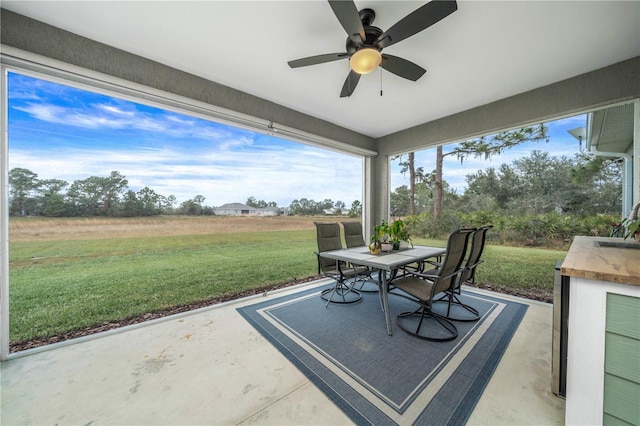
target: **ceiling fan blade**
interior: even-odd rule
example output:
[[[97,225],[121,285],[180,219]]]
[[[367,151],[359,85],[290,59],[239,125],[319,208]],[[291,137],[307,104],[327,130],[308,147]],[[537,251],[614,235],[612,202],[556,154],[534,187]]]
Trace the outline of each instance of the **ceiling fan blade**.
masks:
[[[313,65],[344,59],[349,57],[348,53],[344,52],[342,53],[335,53],[319,55],[293,60],[288,62],[288,65],[292,68],[302,67],[307,66]]]
[[[426,71],[425,69],[412,62],[396,56],[386,54],[382,54],[382,58],[381,67],[386,70],[396,75],[412,81],[417,81]]]
[[[351,70],[346,79],[341,92],[340,97],[350,97],[353,93],[357,85],[361,75]]]
[[[374,45],[381,49],[401,41],[418,33],[441,20],[457,10],[457,5],[456,1],[447,1],[433,0],[403,18],[385,32],[379,36]]]
[[[358,45],[362,45],[366,37],[364,29],[357,9],[353,1],[349,0],[348,1],[340,0],[329,0],[329,4],[338,20],[352,41]]]

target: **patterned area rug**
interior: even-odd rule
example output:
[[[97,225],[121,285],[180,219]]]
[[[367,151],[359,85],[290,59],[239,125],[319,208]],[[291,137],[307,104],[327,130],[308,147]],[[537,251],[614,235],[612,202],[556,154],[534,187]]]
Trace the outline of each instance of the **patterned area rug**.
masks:
[[[455,322],[459,335],[454,341],[441,343],[423,341],[410,336],[394,325],[393,336],[387,336],[384,317],[377,293],[363,293],[362,301],[347,305],[331,304],[326,307],[318,288],[237,309],[245,318],[324,392],[357,424],[464,424],[469,417],[508,345],[527,309],[527,305],[465,290],[460,300],[477,308],[482,318],[476,322]],[[401,297],[390,295],[389,302],[392,319],[402,312],[414,310],[418,305]],[[435,304],[445,310],[446,303]]]

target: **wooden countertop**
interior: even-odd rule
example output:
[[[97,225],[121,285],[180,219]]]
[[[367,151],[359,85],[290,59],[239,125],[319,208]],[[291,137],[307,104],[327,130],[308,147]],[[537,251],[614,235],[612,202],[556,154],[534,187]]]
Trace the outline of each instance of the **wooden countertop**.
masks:
[[[640,285],[640,249],[609,247],[598,246],[597,242],[619,242],[639,244],[630,239],[624,240],[620,238],[576,236],[562,265],[561,271],[563,275],[635,285]]]

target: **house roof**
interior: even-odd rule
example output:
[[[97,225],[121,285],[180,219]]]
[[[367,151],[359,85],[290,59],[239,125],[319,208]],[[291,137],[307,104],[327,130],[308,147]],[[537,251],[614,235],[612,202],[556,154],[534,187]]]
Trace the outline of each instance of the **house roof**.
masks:
[[[256,210],[256,208],[248,206],[244,204],[240,203],[227,203],[216,208],[216,210]]]
[[[318,54],[344,51],[346,35],[326,1],[282,2],[267,1],[149,2],[123,2],[23,1],[3,0],[3,8],[235,89],[372,138],[377,138],[617,63],[640,55],[639,21],[640,1],[458,1],[458,10],[443,20],[414,36],[385,49],[385,53],[401,57],[427,68],[427,73],[415,83],[385,72],[362,76],[353,97],[340,99],[339,93],[347,73],[348,62],[340,61],[294,69],[287,66],[287,61]],[[425,2],[356,1],[357,8],[372,7],[377,15],[374,25],[385,30]]]

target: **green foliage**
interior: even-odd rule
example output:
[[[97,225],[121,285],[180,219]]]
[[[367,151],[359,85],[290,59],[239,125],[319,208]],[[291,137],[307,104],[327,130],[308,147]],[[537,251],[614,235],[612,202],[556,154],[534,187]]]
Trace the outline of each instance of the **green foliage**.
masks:
[[[401,219],[397,219],[392,222],[388,227],[387,231],[391,242],[395,245],[401,242],[401,241],[405,241],[412,244],[410,233],[407,226],[405,224]]]
[[[406,218],[407,223],[413,235],[428,238],[443,238],[454,229],[461,227],[474,227],[490,224],[494,226],[486,238],[499,243],[532,246],[561,246],[577,235],[608,236],[611,229],[611,224],[616,221],[616,216],[610,215],[563,215],[553,212],[542,214],[515,215],[493,210],[479,210],[468,213],[446,211],[438,223],[434,222],[428,213]]]
[[[512,130],[500,132],[496,134],[462,142],[455,146],[453,150],[446,155],[456,155],[461,162],[466,158],[471,155],[475,157],[483,157],[486,159],[499,154],[508,149],[525,142],[531,142],[543,140],[548,142],[549,138],[546,134],[546,129],[543,124]]]
[[[558,211],[569,213],[611,213],[619,210],[621,201],[621,187],[619,181],[619,170],[612,168],[605,174],[591,175],[592,179],[587,182],[583,181],[579,182],[572,178],[570,171],[588,161],[586,157],[579,155],[572,159],[561,157],[552,157],[547,153],[532,151],[530,156],[515,161],[510,165],[503,164],[497,172],[493,167],[467,176],[468,189],[465,198],[488,196],[493,197],[497,203],[495,208],[534,214]]]
[[[392,216],[405,216],[409,214],[410,210],[410,198],[408,186],[404,185],[399,187],[394,191],[390,194],[390,212]]]
[[[256,198],[252,196],[250,197],[249,197],[245,203],[248,206],[258,208],[277,207],[277,203],[273,201],[269,202],[267,202],[264,200],[256,200]]]
[[[640,218],[632,219],[626,218],[622,221],[621,226],[624,230],[624,239],[633,238],[636,234],[640,232]]]
[[[374,231],[371,237],[371,243],[378,242],[387,242],[389,238],[389,227],[388,223],[384,220],[382,220],[381,224],[374,226]]]
[[[374,231],[371,236],[371,243],[379,244],[380,243],[393,243],[394,249],[398,249],[400,242],[404,241],[412,245],[413,245],[412,239],[410,234],[409,227],[401,219],[397,219],[388,224],[384,219],[379,225],[374,226]]]
[[[360,201],[358,200],[354,200],[356,201],[353,201],[352,205],[348,213],[349,217],[354,218],[363,216],[362,215],[362,205]]]
[[[427,212],[414,216],[410,216],[404,219],[411,235],[427,238],[444,238],[453,230],[462,226],[462,221],[457,213],[447,210],[442,213],[439,221],[434,221],[433,216],[431,212]]]

